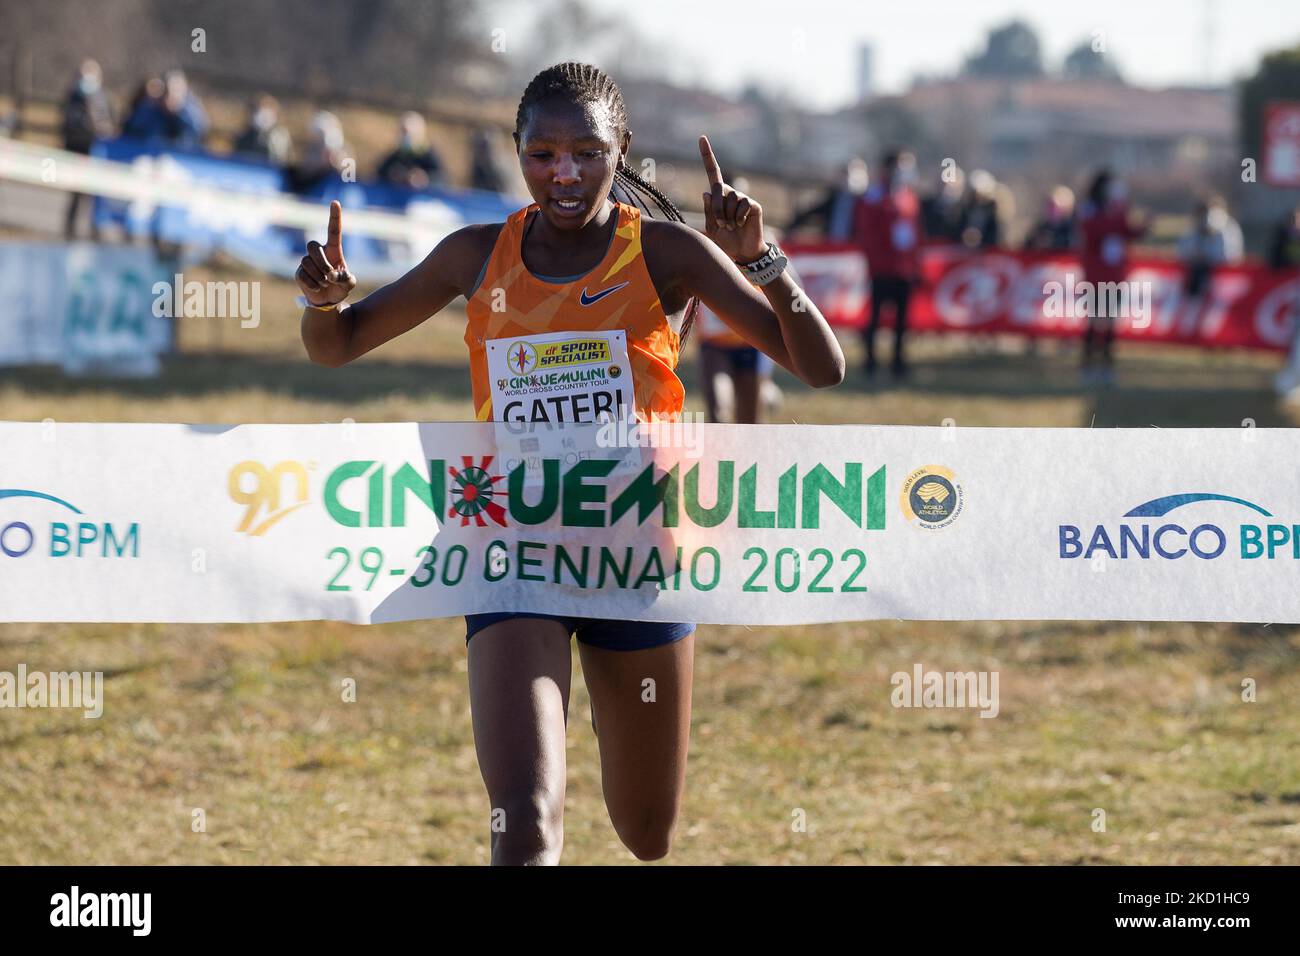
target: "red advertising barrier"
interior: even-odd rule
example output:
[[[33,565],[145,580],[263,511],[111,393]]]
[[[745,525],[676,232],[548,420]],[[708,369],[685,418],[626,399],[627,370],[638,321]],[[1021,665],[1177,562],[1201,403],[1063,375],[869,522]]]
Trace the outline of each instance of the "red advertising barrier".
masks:
[[[921,250],[921,279],[910,300],[908,326],[919,332],[993,332],[1053,337],[1080,336],[1088,311],[1087,295],[1119,296],[1115,332],[1120,339],[1287,351],[1300,307],[1300,276],[1296,272],[1274,271],[1254,262],[1217,269],[1206,294],[1196,300],[1185,295],[1183,269],[1176,261],[1136,256],[1122,288],[1087,288],[1078,258],[1070,253],[975,251],[952,245],[930,245]],[[805,289],[832,325],[862,327],[867,321],[869,301],[865,258],[855,247],[838,244],[793,244],[785,247]],[[881,325],[892,324],[888,309]]]

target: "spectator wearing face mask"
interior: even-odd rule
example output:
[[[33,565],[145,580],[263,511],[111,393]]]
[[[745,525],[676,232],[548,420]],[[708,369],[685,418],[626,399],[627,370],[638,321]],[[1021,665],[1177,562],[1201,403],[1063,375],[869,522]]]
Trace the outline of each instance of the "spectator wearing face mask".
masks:
[[[847,162],[838,183],[827,191],[817,203],[797,213],[789,224],[787,231],[792,232],[801,229],[812,229],[827,241],[849,242],[853,239],[857,204],[868,188],[869,176],[867,164],[860,158],[854,157]]]
[[[209,121],[201,102],[191,89],[183,71],[174,68],[163,75],[163,79],[150,78],[138,95],[123,133],[140,139],[159,139],[173,146],[192,148],[201,147],[209,128]]]
[[[1041,216],[1031,231],[1026,243],[1026,249],[1044,251],[1062,251],[1075,248],[1075,193],[1065,185],[1055,186],[1044,202]]]
[[[1218,266],[1238,261],[1242,256],[1243,243],[1241,229],[1228,213],[1220,197],[1212,196],[1198,201],[1194,206],[1191,227],[1180,238],[1177,249],[1178,255],[1185,268],[1184,292],[1190,297],[1199,298],[1207,291],[1214,269]]]
[[[257,158],[277,166],[286,166],[289,162],[292,143],[289,131],[279,124],[278,103],[273,97],[263,92],[254,97],[249,106],[249,115],[247,127],[235,140],[234,151],[239,154]]]
[[[62,127],[63,148],[71,152],[87,155],[98,140],[111,137],[114,133],[114,125],[112,107],[102,85],[102,76],[99,64],[92,59],[85,59],[80,65],[77,75],[64,103]],[[65,234],[68,239],[76,238],[78,211],[90,198],[80,193],[73,193],[70,197],[65,224]],[[92,217],[90,226],[92,238],[97,238],[97,229]]]
[[[1094,176],[1079,215],[1082,266],[1085,280],[1091,284],[1095,293],[1101,283],[1124,282],[1129,271],[1128,250],[1130,241],[1145,233],[1149,226],[1149,219],[1139,221],[1134,218],[1128,201],[1126,185],[1111,170],[1103,168]],[[1085,324],[1082,361],[1085,379],[1108,384],[1113,378],[1114,317],[1107,312],[1107,297],[1094,294],[1094,307]]]
[[[428,143],[425,120],[417,113],[409,112],[403,114],[399,122],[399,144],[381,163],[378,169],[379,180],[417,190],[423,190],[442,183],[444,177],[442,160]]]
[[[336,115],[327,111],[320,111],[312,118],[307,139],[301,150],[298,163],[288,169],[288,180],[292,191],[301,193],[309,191],[328,178],[341,172],[348,157],[348,150],[341,123]]]
[[[870,186],[858,206],[856,234],[866,256],[871,286],[870,318],[864,337],[866,356],[863,370],[870,376],[876,371],[875,336],[884,308],[891,307],[894,317],[894,347],[891,370],[896,378],[908,373],[904,350],[908,307],[912,289],[919,278],[919,246],[921,239],[920,204],[914,189],[916,161],[910,150],[894,150],[884,155],[878,180]]]
[[[998,184],[993,175],[985,170],[974,170],[969,177],[969,189],[963,204],[961,224],[961,241],[966,247],[982,249],[997,248],[1000,240],[999,210],[997,196]]]
[[[933,192],[921,200],[921,210],[923,230],[926,238],[956,243],[960,241],[965,210],[965,199],[966,177],[964,171],[953,163],[949,163],[941,171],[938,183]]]

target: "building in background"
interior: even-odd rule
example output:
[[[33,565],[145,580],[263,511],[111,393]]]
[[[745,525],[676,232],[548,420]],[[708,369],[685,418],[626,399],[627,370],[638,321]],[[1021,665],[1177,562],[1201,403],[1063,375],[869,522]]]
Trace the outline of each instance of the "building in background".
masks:
[[[864,41],[858,45],[857,50],[856,102],[860,104],[869,102],[874,96],[874,45],[870,42]]]

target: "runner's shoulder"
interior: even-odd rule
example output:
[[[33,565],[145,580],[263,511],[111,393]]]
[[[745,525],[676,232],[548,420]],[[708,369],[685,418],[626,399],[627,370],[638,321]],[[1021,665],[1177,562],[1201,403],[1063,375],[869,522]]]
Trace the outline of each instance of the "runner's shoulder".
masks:
[[[445,241],[454,252],[474,257],[483,258],[490,254],[505,224],[504,222],[473,224],[462,227],[449,234]]]
[[[697,247],[698,242],[706,237],[685,223],[671,220],[651,219],[643,216],[642,221],[643,239],[657,245],[665,245],[670,248],[686,250]]]
[[[662,264],[667,271],[678,272],[695,263],[702,252],[706,254],[711,243],[706,236],[684,223],[673,221],[642,218],[642,228],[643,248],[647,263],[652,269]]]
[[[457,279],[457,286],[463,294],[472,288],[490,257],[504,225],[503,221],[497,223],[473,224],[462,227],[447,235],[438,245],[435,251],[450,267]]]

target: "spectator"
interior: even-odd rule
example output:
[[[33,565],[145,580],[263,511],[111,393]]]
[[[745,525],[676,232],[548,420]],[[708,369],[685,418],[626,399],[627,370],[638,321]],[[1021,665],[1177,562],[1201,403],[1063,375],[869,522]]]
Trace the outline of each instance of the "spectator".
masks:
[[[891,370],[895,377],[907,375],[904,347],[908,306],[912,287],[919,277],[918,248],[921,237],[919,202],[912,185],[915,177],[915,157],[905,149],[889,152],[883,159],[880,180],[869,188],[858,206],[856,234],[866,255],[871,285],[871,307],[869,323],[864,336],[866,355],[864,370],[867,375],[874,374],[876,367],[875,336],[884,306],[891,305],[894,313],[895,342]]]
[[[1300,206],[1296,206],[1275,228],[1270,248],[1269,264],[1274,270],[1289,270],[1294,274],[1300,271]],[[1275,387],[1278,394],[1292,401],[1300,401],[1300,299],[1293,304],[1293,313],[1297,318],[1293,326],[1289,358],[1287,364],[1278,374],[1275,381]]]
[[[707,413],[711,422],[729,421],[741,424],[761,423],[763,407],[772,401],[772,394],[780,395],[771,378],[773,363],[771,359],[735,333],[704,304],[699,303],[694,334],[698,335],[701,378]]]
[[[1149,220],[1137,223],[1132,220],[1125,183],[1104,167],[1094,176],[1079,216],[1082,264],[1085,280],[1091,284],[1095,293],[1101,282],[1124,282],[1128,272],[1128,243],[1148,230]],[[1085,380],[1097,380],[1106,385],[1113,380],[1113,361],[1114,317],[1107,313],[1107,297],[1094,294],[1094,307],[1085,324],[1082,361]]]
[[[289,132],[279,123],[278,104],[274,97],[260,92],[250,101],[248,125],[235,141],[234,152],[257,158],[277,166],[287,166],[290,160],[291,140]]]
[[[984,249],[998,247],[1000,240],[1000,227],[997,197],[998,184],[993,175],[984,170],[975,170],[970,174],[969,187],[962,211],[961,222],[961,241],[966,247]]]
[[[1218,266],[1239,260],[1242,254],[1242,235],[1239,225],[1229,216],[1220,197],[1213,196],[1197,201],[1194,206],[1192,226],[1178,241],[1178,255],[1185,268],[1184,291],[1188,297],[1199,298],[1207,291],[1214,269]]]
[[[964,210],[965,172],[953,164],[942,171],[937,187],[933,193],[921,200],[921,210],[923,230],[927,238],[953,242],[960,241]]]
[[[140,139],[145,139],[162,135],[161,112],[160,102],[163,96],[165,88],[161,77],[150,75],[143,80],[133,95],[127,110],[122,132],[124,136]]]
[[[492,137],[488,130],[481,128],[475,132],[472,143],[471,170],[471,186],[476,189],[499,193],[506,192],[506,182],[493,147]]]
[[[190,88],[184,73],[178,69],[172,69],[164,75],[164,94],[161,103],[168,128],[168,138],[171,143],[181,146],[200,147],[208,130],[208,118],[200,101]]]
[[[209,125],[206,113],[198,98],[189,87],[183,71],[175,69],[168,71],[161,80],[150,76],[137,96],[124,130],[125,135],[141,139],[161,139],[170,145],[182,147],[201,147]]]
[[[1075,245],[1075,197],[1073,191],[1064,185],[1055,186],[1044,203],[1041,217],[1034,226],[1026,242],[1026,249],[1044,251],[1062,251],[1072,249]]]
[[[798,213],[789,224],[788,232],[811,227],[817,231],[828,241],[847,242],[853,240],[855,225],[855,216],[857,205],[867,190],[869,179],[867,164],[862,159],[855,157],[847,162],[837,185],[830,188],[816,204]]]
[[[99,64],[91,58],[81,62],[74,84],[66,96],[63,111],[62,134],[64,149],[87,156],[96,141],[113,136],[114,130],[112,109],[102,85],[102,76]],[[78,212],[83,205],[88,206],[89,197],[81,193],[73,193],[70,197],[65,224],[65,236],[70,240],[76,237]],[[92,214],[90,226],[91,238],[98,239],[97,228]]]
[[[399,122],[399,143],[396,149],[383,160],[378,169],[378,178],[384,182],[417,190],[424,190],[433,185],[440,185],[444,179],[442,161],[427,142],[425,121],[418,113],[408,112],[403,114]]]
[[[1300,269],[1300,206],[1296,206],[1279,223],[1274,231],[1270,247],[1269,262],[1272,269]]]
[[[297,165],[290,168],[288,176],[291,189],[300,193],[309,191],[341,171],[347,158],[347,149],[341,124],[335,115],[327,111],[319,111],[313,118],[309,131],[308,139]]]

